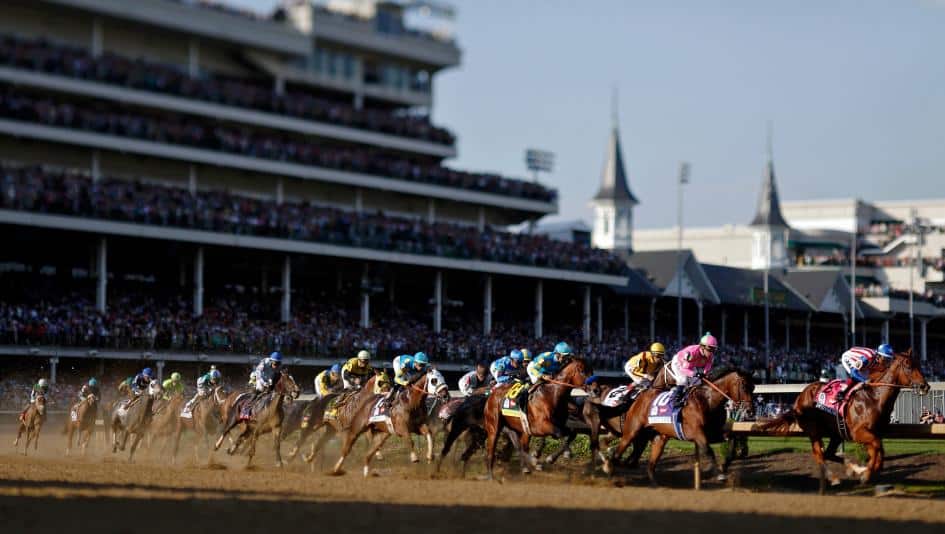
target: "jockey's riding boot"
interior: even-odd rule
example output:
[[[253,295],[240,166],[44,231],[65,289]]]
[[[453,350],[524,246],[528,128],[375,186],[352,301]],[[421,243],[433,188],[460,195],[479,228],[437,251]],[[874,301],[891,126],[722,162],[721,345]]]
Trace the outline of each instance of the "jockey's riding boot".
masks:
[[[674,408],[680,408],[684,405],[685,386],[677,385],[672,389],[672,404]]]

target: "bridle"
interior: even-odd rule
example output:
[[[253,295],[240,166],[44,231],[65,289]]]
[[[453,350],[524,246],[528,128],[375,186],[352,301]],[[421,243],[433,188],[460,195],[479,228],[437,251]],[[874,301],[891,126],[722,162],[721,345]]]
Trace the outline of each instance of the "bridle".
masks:
[[[748,400],[736,400],[721,389],[713,382],[707,378],[703,377],[701,381],[717,392],[726,399],[734,404],[736,407],[744,405],[751,405],[752,401],[749,393]],[[742,384],[746,380],[741,376],[737,376],[737,378]],[[740,392],[744,391],[744,387],[739,387]],[[738,374],[735,370],[732,372]]]

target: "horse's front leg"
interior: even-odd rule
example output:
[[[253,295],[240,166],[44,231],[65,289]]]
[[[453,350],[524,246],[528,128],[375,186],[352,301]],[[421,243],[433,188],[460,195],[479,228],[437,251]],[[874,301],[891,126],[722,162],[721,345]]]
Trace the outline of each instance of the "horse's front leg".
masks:
[[[273,428],[272,432],[274,440],[274,451],[276,460],[275,465],[277,468],[281,468],[283,465],[281,454],[281,443],[282,439],[281,432],[281,427]]]
[[[421,428],[421,435],[425,436],[427,444],[426,460],[428,464],[432,464],[433,458],[433,448],[434,446],[433,433],[427,425],[423,425]]]
[[[391,434],[384,432],[376,432],[371,435],[371,445],[365,457],[363,468],[363,476],[367,478],[370,474],[370,462],[386,441],[391,435]],[[410,441],[412,447],[412,436],[408,433],[406,438]],[[413,454],[416,454],[412,451]]]

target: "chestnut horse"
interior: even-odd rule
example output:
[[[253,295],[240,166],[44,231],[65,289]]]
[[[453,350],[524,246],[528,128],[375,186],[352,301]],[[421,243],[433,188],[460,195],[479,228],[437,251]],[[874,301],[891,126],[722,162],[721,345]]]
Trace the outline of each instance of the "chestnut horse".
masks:
[[[82,456],[86,455],[88,445],[94,430],[96,418],[98,410],[98,399],[94,394],[90,394],[72,406],[63,432],[66,436],[67,444],[65,455],[70,456],[73,444],[73,437],[77,431],[79,436],[76,436],[76,444],[81,447],[81,452]]]
[[[112,454],[116,453],[119,449],[124,451],[130,434],[134,434],[129,455],[129,462],[133,462],[134,453],[140,441],[147,431],[153,416],[152,408],[154,400],[163,393],[161,386],[157,381],[152,381],[146,392],[142,393],[140,397],[136,399],[119,401],[115,404],[110,417],[110,426],[112,431],[113,441]]]
[[[194,447],[194,464],[199,463],[199,448],[201,440],[205,443],[208,453],[208,465],[212,462],[213,450],[210,443],[210,436],[223,421],[223,406],[227,399],[223,386],[215,386],[209,396],[196,400],[191,409],[191,417],[184,417],[178,412],[173,438],[174,445],[172,455],[172,464],[176,463],[177,456],[179,449],[181,436],[184,430],[191,430],[195,432]]]
[[[15,448],[17,447],[23,432],[26,431],[26,442],[24,451],[24,455],[27,455],[29,447],[32,441],[34,447],[34,451],[38,450],[38,445],[39,435],[46,418],[46,400],[45,395],[39,394],[35,400],[35,402],[30,404],[19,421],[17,436],[13,444]]]
[[[552,380],[531,386],[527,406],[527,430],[523,424],[521,417],[504,415],[501,410],[501,405],[512,384],[497,386],[487,400],[484,411],[484,426],[486,433],[486,458],[487,478],[492,480],[496,453],[496,447],[500,433],[509,433],[520,457],[523,473],[529,473],[528,464],[537,470],[541,469],[536,460],[529,452],[530,437],[553,436],[557,438],[563,437],[567,433],[565,429],[568,412],[568,404],[572,389],[582,387],[593,371],[587,361],[582,358],[573,357],[568,361]]]
[[[882,468],[884,451],[881,435],[886,429],[900,389],[910,387],[923,396],[931,390],[910,350],[896,355],[889,364],[872,371],[867,382],[863,386],[848,392],[848,402],[843,418],[848,436],[841,435],[837,417],[816,407],[817,397],[822,383],[812,383],[805,387],[796,400],[793,408],[776,418],[763,424],[760,429],[786,435],[792,424],[796,423],[811,441],[812,453],[819,469],[820,492],[824,493],[826,489],[827,470],[824,459],[841,462],[835,454],[837,446],[846,438],[866,446],[869,458],[866,466],[850,465],[851,470],[860,474],[860,481],[865,484]],[[830,442],[825,454],[823,446],[823,437],[829,438]],[[831,476],[833,484],[839,483],[839,479]]]
[[[371,432],[371,444],[363,464],[363,474],[366,478],[370,473],[370,462],[389,437],[394,434],[407,439],[410,446],[412,463],[418,461],[411,434],[419,434],[426,437],[428,446],[427,460],[432,462],[433,435],[427,421],[427,415],[424,402],[431,388],[444,398],[449,395],[448,389],[438,387],[445,384],[442,376],[436,369],[432,369],[419,378],[401,389],[390,402],[389,415],[389,422],[370,422],[372,411],[377,402],[384,398],[385,394],[374,395],[365,402],[360,403],[358,410],[354,413],[349,426],[343,431],[341,453],[331,474],[343,474],[342,466],[354,443],[360,435],[366,432]]]
[[[726,402],[730,401],[753,410],[752,395],[754,384],[751,374],[745,371],[724,369],[713,372],[713,378],[706,378],[698,385],[689,390],[687,399],[680,412],[684,439],[695,444],[694,456],[698,464],[703,456],[708,462],[709,471],[714,472],[717,466],[715,456],[709,443],[721,441],[724,436],[726,421]],[[609,457],[604,459],[604,472],[611,475],[613,461],[621,456],[629,445],[634,441],[634,454],[637,458],[642,451],[636,438],[649,432],[655,433],[651,447],[647,473],[651,483],[655,484],[655,468],[669,439],[680,439],[671,423],[650,424],[648,420],[649,412],[654,399],[664,392],[651,388],[641,393],[629,407],[623,425],[620,442]],[[728,457],[722,471],[726,470],[730,461]]]
[[[159,438],[164,438],[160,451],[160,455],[163,456],[165,451],[170,443],[176,428],[180,413],[185,401],[182,394],[176,394],[168,398],[162,398],[155,401],[152,408],[152,422],[151,422],[148,435],[149,439],[149,449]]]
[[[227,453],[231,455],[236,453],[243,441],[248,440],[247,459],[247,467],[251,466],[255,451],[256,443],[260,435],[272,432],[273,438],[276,467],[282,467],[281,448],[281,427],[285,414],[285,402],[289,397],[298,398],[301,390],[290,374],[284,369],[279,371],[278,378],[269,393],[254,403],[259,409],[253,412],[248,420],[240,420],[240,407],[233,404],[239,401],[239,396],[229,398],[226,407],[227,417],[224,429],[216,441],[213,450],[218,450],[229,432],[238,425],[242,425],[243,430],[232,445],[227,449]]]

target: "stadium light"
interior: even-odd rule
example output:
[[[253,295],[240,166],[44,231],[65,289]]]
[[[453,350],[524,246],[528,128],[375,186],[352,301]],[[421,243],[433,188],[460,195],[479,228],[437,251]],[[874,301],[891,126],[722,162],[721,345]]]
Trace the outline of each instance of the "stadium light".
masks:
[[[538,172],[547,172],[549,173],[553,171],[555,155],[551,152],[537,149],[530,148],[525,150],[525,160],[527,169],[533,173],[534,181],[538,182]]]
[[[678,186],[677,191],[678,195],[677,232],[677,269],[676,273],[677,279],[677,346],[683,347],[682,295],[682,250],[683,228],[683,186],[689,183],[690,169],[690,164],[687,162],[681,162],[679,167]]]

